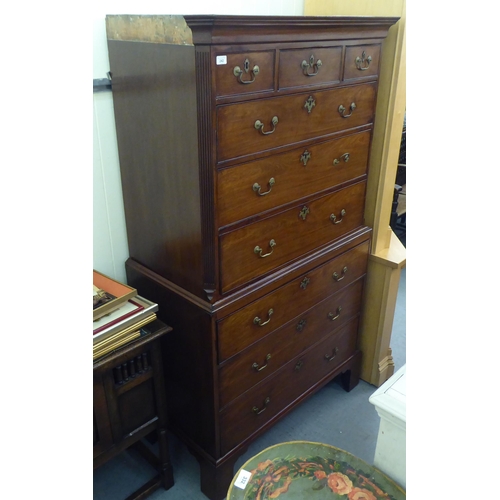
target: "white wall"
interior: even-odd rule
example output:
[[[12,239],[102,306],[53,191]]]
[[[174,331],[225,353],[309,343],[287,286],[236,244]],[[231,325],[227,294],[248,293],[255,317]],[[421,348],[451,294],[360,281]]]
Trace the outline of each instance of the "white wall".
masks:
[[[113,110],[112,93],[108,91],[94,93],[93,109],[93,267],[101,272],[121,281],[126,281],[124,262],[128,257],[128,248],[121,187]],[[303,15],[304,0],[214,0],[210,2],[195,0],[186,0],[174,3],[156,0],[128,1],[104,0],[95,4],[93,19],[93,79],[105,78],[109,68],[105,28],[105,15],[110,14],[221,14],[244,15]]]

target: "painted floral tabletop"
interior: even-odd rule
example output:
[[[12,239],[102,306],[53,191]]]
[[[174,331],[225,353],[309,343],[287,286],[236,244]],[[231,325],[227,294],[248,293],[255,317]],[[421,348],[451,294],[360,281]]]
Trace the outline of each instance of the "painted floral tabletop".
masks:
[[[283,500],[302,500],[307,499],[324,500],[402,500],[406,498],[405,490],[377,469],[349,453],[345,451],[326,444],[300,441],[278,444],[264,450],[246,462],[236,474],[228,491],[227,500],[261,500],[274,499],[281,496]]]

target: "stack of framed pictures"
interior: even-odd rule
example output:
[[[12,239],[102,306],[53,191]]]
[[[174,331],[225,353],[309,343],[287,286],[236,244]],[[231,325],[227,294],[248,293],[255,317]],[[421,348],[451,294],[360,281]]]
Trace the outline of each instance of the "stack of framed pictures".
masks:
[[[93,361],[142,336],[149,333],[147,325],[156,319],[157,304],[138,295],[136,290],[106,276],[94,270],[94,310],[93,333]]]

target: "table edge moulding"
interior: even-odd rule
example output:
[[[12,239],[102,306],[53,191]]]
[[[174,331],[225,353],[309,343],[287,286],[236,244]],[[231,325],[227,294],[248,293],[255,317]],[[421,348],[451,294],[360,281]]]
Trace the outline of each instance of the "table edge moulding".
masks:
[[[212,500],[222,500],[232,479],[235,462],[251,442],[316,391],[337,377],[348,392],[359,382],[362,355],[359,345],[359,330],[372,232],[363,219],[371,141],[354,137],[373,133],[382,45],[389,29],[399,18],[275,16],[110,16],[106,18],[116,128],[130,257],[126,262],[127,282],[159,304],[159,317],[174,329],[162,342],[170,428],[188,447],[200,463],[202,492]]]

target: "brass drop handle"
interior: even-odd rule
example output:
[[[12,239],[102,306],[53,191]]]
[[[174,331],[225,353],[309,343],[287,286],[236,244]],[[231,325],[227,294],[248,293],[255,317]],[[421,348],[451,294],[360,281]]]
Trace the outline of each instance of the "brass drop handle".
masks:
[[[271,307],[268,312],[268,317],[267,321],[263,322],[262,321],[258,316],[255,317],[253,321],[254,324],[260,326],[258,327],[262,327],[266,325],[270,322],[272,314],[274,313],[273,309]]]
[[[237,65],[233,70],[233,74],[237,77],[239,82],[243,84],[249,84],[254,82],[256,77],[260,71],[259,66],[255,65],[251,71],[252,76],[252,80],[243,80],[242,78],[243,72],[248,73],[250,69],[250,63],[247,57],[244,62],[243,70]]]
[[[270,397],[267,397],[264,401],[264,405],[262,409],[257,408],[259,407],[254,406],[252,409],[252,411],[258,415],[265,411],[267,407],[270,402]]]
[[[254,253],[255,253],[259,255],[259,257],[264,258],[271,255],[273,252],[274,248],[276,245],[276,243],[274,239],[271,239],[269,243],[269,245],[271,248],[271,252],[270,252],[266,254],[262,254],[263,250],[260,246],[256,246],[254,249]]]
[[[272,134],[275,130],[278,123],[278,117],[274,116],[271,121],[272,126],[273,124],[273,129],[269,131],[265,132],[264,130],[264,126],[265,126],[260,120],[256,120],[254,127],[258,130],[264,135]]]
[[[275,180],[272,176],[268,182],[269,189],[265,192],[261,192],[261,186],[257,183],[255,183],[252,187],[253,191],[257,193],[260,196],[264,196],[270,193],[272,188],[273,187],[275,183]]]
[[[356,104],[353,102],[352,102],[349,109],[350,109],[350,114],[345,115],[346,108],[342,105],[339,106],[338,111],[341,115],[343,118],[347,118],[351,116],[353,112],[356,108]]]
[[[340,314],[342,310],[342,307],[340,306],[339,305],[336,311],[337,314],[335,316],[334,313],[329,312],[328,317],[331,321],[334,321],[339,318]]]
[[[372,61],[372,57],[370,56],[366,57],[366,54],[364,50],[362,53],[361,59],[360,56],[356,57],[355,62],[357,69],[362,71],[367,70],[370,65]]]
[[[314,60],[315,60],[314,55],[311,55],[309,59],[309,63],[305,60],[302,61],[301,66],[305,75],[308,76],[314,76],[318,74],[319,69],[322,65],[322,62],[319,58],[316,63]],[[309,72],[309,68],[314,68],[312,69],[316,72]]]
[[[339,165],[342,159],[346,164],[348,162],[350,158],[350,154],[348,153],[344,153],[344,154],[339,157],[341,158],[335,158],[333,161],[333,165]]]
[[[343,280],[345,277],[345,275],[348,270],[349,269],[345,266],[342,270],[342,276],[340,277],[337,272],[334,272],[332,276],[334,280],[338,282],[339,281]]]
[[[324,356],[326,360],[331,361],[335,358],[339,350],[338,347],[335,347],[333,350],[331,355],[325,354],[325,356]]]
[[[266,368],[268,366],[268,362],[270,358],[271,360],[271,355],[272,354],[268,353],[265,359],[265,364],[260,367],[259,366],[256,362],[252,364],[252,368],[256,371],[259,372]]]
[[[333,214],[330,215],[330,219],[332,223],[337,224],[341,223],[343,220],[343,218],[346,214],[346,210],[344,209],[342,209],[340,214],[342,219],[336,220],[336,216]]]

